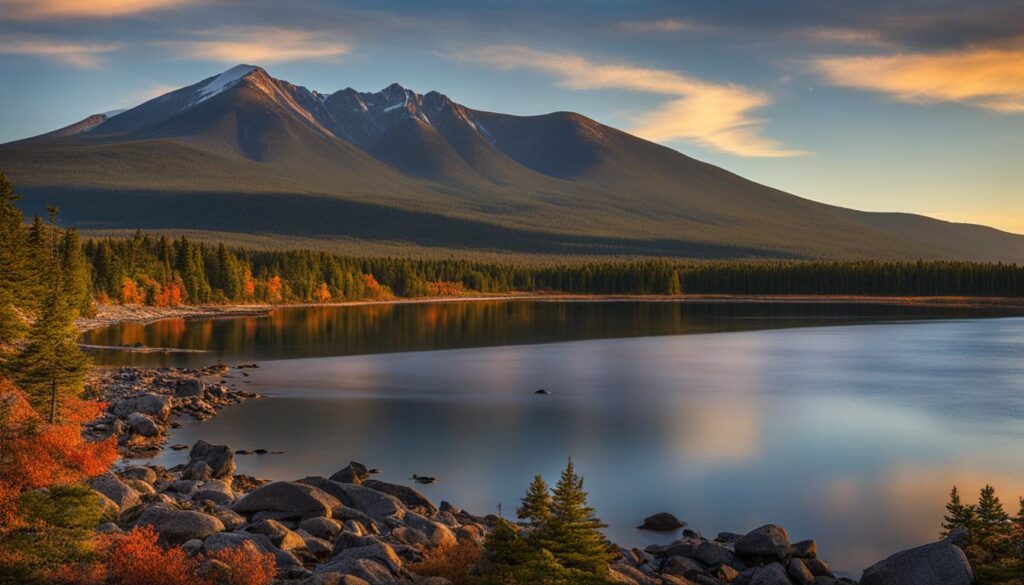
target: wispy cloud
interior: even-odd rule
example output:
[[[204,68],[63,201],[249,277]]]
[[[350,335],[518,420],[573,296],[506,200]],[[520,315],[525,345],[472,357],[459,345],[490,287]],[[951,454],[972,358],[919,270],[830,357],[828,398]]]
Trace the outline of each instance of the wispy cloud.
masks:
[[[881,33],[875,30],[848,28],[815,27],[799,29],[796,36],[809,40],[825,43],[879,47],[893,47],[894,44],[886,40]]]
[[[711,26],[690,20],[675,18],[665,18],[656,20],[626,21],[618,23],[618,28],[624,32],[635,33],[656,33],[679,32],[701,32],[714,29]]]
[[[912,53],[876,56],[850,56],[821,58],[813,61],[813,67],[830,84],[885,93],[899,100],[919,103],[956,102],[1000,112],[1024,112],[1024,40],[1007,46],[995,47],[969,47],[961,50],[936,53]]]
[[[55,18],[108,18],[132,15],[158,10],[164,10],[185,5],[198,3],[203,0],[0,0],[0,18],[33,20]]]
[[[193,39],[157,42],[170,48],[182,57],[231,63],[250,62],[256,64],[270,64],[282,62],[336,57],[350,53],[350,45],[333,33],[298,29],[271,27],[226,27],[198,32]]]
[[[102,63],[102,56],[117,49],[119,45],[111,44],[99,44],[58,41],[44,38],[6,35],[0,37],[0,54],[11,54],[35,56],[44,58],[74,67],[91,69],[100,67]]]
[[[709,148],[740,156],[755,157],[787,157],[809,154],[804,151],[790,149],[760,134],[765,121],[751,116],[752,111],[770,104],[769,96],[739,85],[709,82],[669,70],[646,68],[623,64],[598,63],[574,54],[549,53],[522,47],[486,47],[476,51],[459,53],[465,59],[472,59],[506,69],[529,69],[555,76],[561,86],[575,90],[615,89],[669,96],[669,100],[656,109],[635,116],[631,132],[651,141],[688,140]]]

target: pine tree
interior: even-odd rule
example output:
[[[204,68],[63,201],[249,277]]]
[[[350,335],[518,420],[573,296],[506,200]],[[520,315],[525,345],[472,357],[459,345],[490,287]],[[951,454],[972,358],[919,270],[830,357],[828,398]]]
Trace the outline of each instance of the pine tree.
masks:
[[[0,345],[10,343],[20,338],[26,330],[25,320],[17,309],[26,294],[26,285],[29,272],[27,238],[23,227],[24,217],[14,203],[20,198],[15,193],[13,187],[4,175],[0,172],[0,268]]]
[[[30,330],[25,344],[12,364],[11,372],[21,388],[28,395],[33,407],[52,423],[56,421],[58,409],[62,396],[80,393],[88,364],[88,358],[77,346],[78,333],[73,322],[78,312],[69,304],[64,285],[57,246],[56,221],[56,209],[52,207],[50,227],[50,259],[46,272],[44,298],[38,315]]]
[[[595,511],[588,505],[587,495],[583,488],[583,479],[576,474],[571,458],[552,492],[551,517],[530,535],[538,546],[551,552],[560,565],[571,570],[579,570],[586,574],[602,576],[608,573],[608,565],[615,557],[606,538],[599,530],[605,526],[596,516]]]
[[[976,527],[976,515],[974,506],[966,505],[963,504],[957,487],[953,486],[950,495],[950,500],[946,505],[947,514],[943,518],[941,537],[945,537],[956,528],[964,528],[970,533],[969,537],[973,538],[973,533]]]
[[[1016,516],[1012,519],[1013,529],[1013,535],[1014,551],[1018,558],[1024,558],[1024,497],[1019,497],[1019,508]]]
[[[1011,538],[1012,527],[1011,520],[991,485],[987,485],[981,490],[976,508],[976,525],[972,539],[973,543],[981,547],[984,551],[994,555],[1006,552]]]
[[[91,315],[93,311],[91,272],[87,260],[84,255],[80,240],[75,229],[65,231],[61,245],[60,254],[60,266],[63,272],[63,283],[69,306],[80,315]]]
[[[540,526],[549,520],[551,516],[552,499],[549,488],[542,476],[537,474],[531,483],[516,512],[519,519],[526,520],[534,527]]]

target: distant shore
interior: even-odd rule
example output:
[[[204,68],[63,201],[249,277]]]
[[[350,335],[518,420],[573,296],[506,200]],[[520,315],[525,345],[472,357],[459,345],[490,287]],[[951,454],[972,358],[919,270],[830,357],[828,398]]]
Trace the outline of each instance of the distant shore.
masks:
[[[206,319],[263,316],[276,309],[300,307],[332,307],[489,301],[624,302],[634,301],[655,302],[783,303],[842,303],[917,306],[923,307],[1019,311],[1024,315],[1024,297],[959,297],[937,296],[932,297],[827,295],[605,295],[547,293],[511,293],[502,294],[449,297],[406,298],[384,301],[361,300],[326,303],[244,304],[210,304],[163,307],[140,305],[99,305],[95,316],[80,319],[77,324],[82,331],[126,323],[145,324],[168,319]]]

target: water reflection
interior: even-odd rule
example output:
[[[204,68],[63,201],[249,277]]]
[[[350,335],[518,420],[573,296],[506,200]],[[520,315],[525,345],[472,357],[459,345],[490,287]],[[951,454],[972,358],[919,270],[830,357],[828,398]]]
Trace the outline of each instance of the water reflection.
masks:
[[[886,320],[976,316],[986,314],[977,310],[847,304],[796,303],[791,304],[671,302],[549,302],[497,301],[479,302],[406,304],[353,307],[304,307],[276,309],[269,316],[197,321],[170,319],[146,325],[126,324],[85,333],[82,343],[104,346],[142,344],[150,347],[206,350],[205,354],[173,353],[138,353],[127,355],[117,351],[94,351],[99,364],[172,365],[198,365],[217,360],[274,359],[554,342],[558,341],[766,329]]]
[[[480,513],[512,509],[534,472],[554,479],[570,453],[574,457],[612,538],[621,543],[641,545],[664,538],[632,529],[648,513],[671,511],[706,533],[745,530],[766,522],[781,522],[795,538],[817,538],[823,556],[849,575],[892,552],[936,537],[949,487],[955,482],[970,494],[992,481],[1006,503],[1024,494],[1024,469],[1018,466],[1024,447],[1024,318],[876,324],[696,335],[587,340],[564,343],[268,361],[252,373],[253,388],[272,397],[231,407],[205,423],[186,422],[172,439],[186,444],[200,438],[242,448],[284,449],[286,456],[239,457],[240,471],[277,479],[332,473],[354,459],[382,468],[384,480],[403,482],[414,473],[434,475],[442,480],[422,489],[435,500],[447,499]],[[168,451],[158,461],[175,465],[186,455]],[[550,397],[532,394],[541,385],[554,392]],[[684,323],[694,322],[675,309]]]

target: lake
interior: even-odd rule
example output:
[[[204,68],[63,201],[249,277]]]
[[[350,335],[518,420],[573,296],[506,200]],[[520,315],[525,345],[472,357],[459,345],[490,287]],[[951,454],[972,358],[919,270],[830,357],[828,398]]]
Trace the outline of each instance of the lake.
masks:
[[[189,444],[200,438],[240,449],[285,450],[285,455],[237,456],[239,472],[280,480],[335,472],[353,459],[382,470],[382,480],[405,483],[413,473],[438,476],[439,482],[419,489],[436,501],[446,499],[475,513],[511,513],[535,472],[553,482],[571,455],[612,540],[628,546],[670,541],[678,535],[635,531],[644,516],[669,510],[707,536],[722,531],[744,532],[768,521],[784,525],[794,539],[816,538],[821,556],[850,576],[892,552],[936,538],[949,489],[955,482],[972,495],[989,481],[1013,513],[1024,483],[1024,319],[968,311],[844,304],[493,301],[481,302],[280,309],[265,317],[199,321],[169,320],[146,325],[127,324],[86,333],[82,342],[99,345],[126,343],[209,351],[205,353],[94,352],[99,364],[172,365],[259,362],[259,369],[232,372],[233,381],[269,397],[229,407],[207,422],[184,421],[171,440]],[[168,450],[155,460],[168,466],[182,462],[188,455]]]

